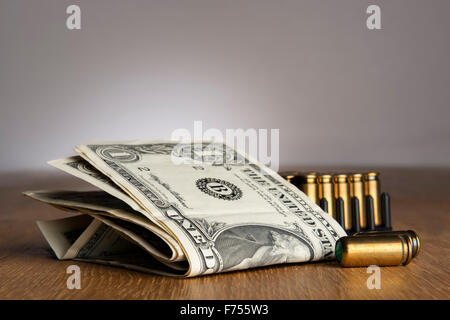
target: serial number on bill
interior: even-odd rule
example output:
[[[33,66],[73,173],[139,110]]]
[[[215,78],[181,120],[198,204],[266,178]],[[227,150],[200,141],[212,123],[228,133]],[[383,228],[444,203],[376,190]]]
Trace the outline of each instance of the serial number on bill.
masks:
[[[262,304],[226,304],[220,307],[216,306],[203,306],[187,304],[188,305],[180,307],[180,315],[196,315],[205,316],[209,318],[215,314],[232,315],[269,315],[269,309],[268,305]]]

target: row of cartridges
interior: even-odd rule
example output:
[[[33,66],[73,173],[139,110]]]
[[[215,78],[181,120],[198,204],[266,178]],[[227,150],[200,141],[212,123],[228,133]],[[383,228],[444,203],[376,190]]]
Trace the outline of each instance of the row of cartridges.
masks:
[[[309,172],[305,173],[297,172],[281,172],[280,174],[288,181],[296,186],[302,191],[313,201],[340,223],[347,233],[351,234],[363,231],[386,231],[391,230],[390,198],[388,193],[381,193],[380,188],[379,173],[375,172],[363,173],[339,174],[320,174],[316,172]]]

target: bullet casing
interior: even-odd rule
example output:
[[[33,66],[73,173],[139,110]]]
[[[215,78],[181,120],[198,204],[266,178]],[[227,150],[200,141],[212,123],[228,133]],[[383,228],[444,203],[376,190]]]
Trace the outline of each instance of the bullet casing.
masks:
[[[318,195],[319,201],[324,200],[326,200],[328,207],[327,211],[329,215],[336,219],[335,202],[332,180],[332,176],[328,174],[323,174],[325,175],[319,175],[317,179],[318,185]]]
[[[300,174],[298,177],[298,182],[300,190],[304,192],[314,203],[318,204],[319,202],[318,194],[317,173],[313,172],[308,172],[310,173]]]
[[[349,188],[348,177],[346,174],[341,174],[333,176],[334,192],[335,199],[342,199],[343,210],[344,218],[344,229],[349,232],[352,228],[352,220],[351,205]]]
[[[412,256],[413,258],[417,256],[420,250],[421,243],[419,235],[414,231],[412,230],[401,230],[397,231],[375,231],[365,232],[355,233],[354,236],[371,236],[380,237],[396,235],[405,236],[410,238],[411,239],[412,247]]]
[[[380,193],[379,174],[375,172],[371,172],[364,175],[364,188],[365,196],[368,197],[368,196],[372,197],[373,201],[374,221],[375,227],[379,227],[382,226],[381,202],[380,197]]]
[[[336,244],[336,257],[341,266],[346,267],[363,267],[372,265],[383,266],[388,266],[405,265],[409,263],[413,257],[412,252],[412,243],[410,237],[399,235],[387,235],[382,237],[370,236],[364,236],[353,236],[340,238]]]
[[[366,205],[365,200],[364,187],[363,174],[356,173],[349,175],[349,180],[350,198],[357,198],[359,205],[358,204],[359,209],[360,225],[361,229],[365,229],[367,227],[366,210],[365,211]]]
[[[285,171],[279,173],[286,181],[291,183],[297,187],[307,195],[314,203],[318,204],[319,202],[318,196],[317,175],[315,172],[303,173],[295,171]]]

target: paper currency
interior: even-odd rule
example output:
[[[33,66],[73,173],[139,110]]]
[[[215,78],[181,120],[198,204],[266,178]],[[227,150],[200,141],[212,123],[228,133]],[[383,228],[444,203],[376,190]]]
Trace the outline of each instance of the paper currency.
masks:
[[[72,212],[76,210],[84,215],[53,221],[39,221],[39,227],[59,259],[77,259],[120,266],[148,272],[178,276],[196,276],[283,263],[307,262],[334,258],[335,241],[347,234],[334,219],[324,212],[300,191],[277,174],[257,161],[220,143],[182,143],[170,141],[138,141],[134,142],[102,143],[79,145],[75,149],[79,156],[49,162],[54,166],[88,182],[102,190],[89,192],[38,191],[24,193],[35,199]]]

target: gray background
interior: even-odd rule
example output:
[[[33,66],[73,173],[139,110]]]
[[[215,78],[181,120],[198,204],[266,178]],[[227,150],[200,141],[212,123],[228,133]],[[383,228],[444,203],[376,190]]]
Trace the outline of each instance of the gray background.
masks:
[[[192,129],[194,120],[202,120],[204,128],[280,128],[280,162],[282,167],[304,166],[450,166],[450,62],[450,0],[417,1],[253,0],[49,1],[0,0],[0,171],[10,171],[45,167],[48,160],[72,154],[72,145],[93,140],[116,140],[169,138],[174,128]],[[79,3],[82,11],[82,31],[66,30],[66,6]],[[366,9],[369,4],[379,4],[382,14],[382,30],[372,32],[366,28]]]

